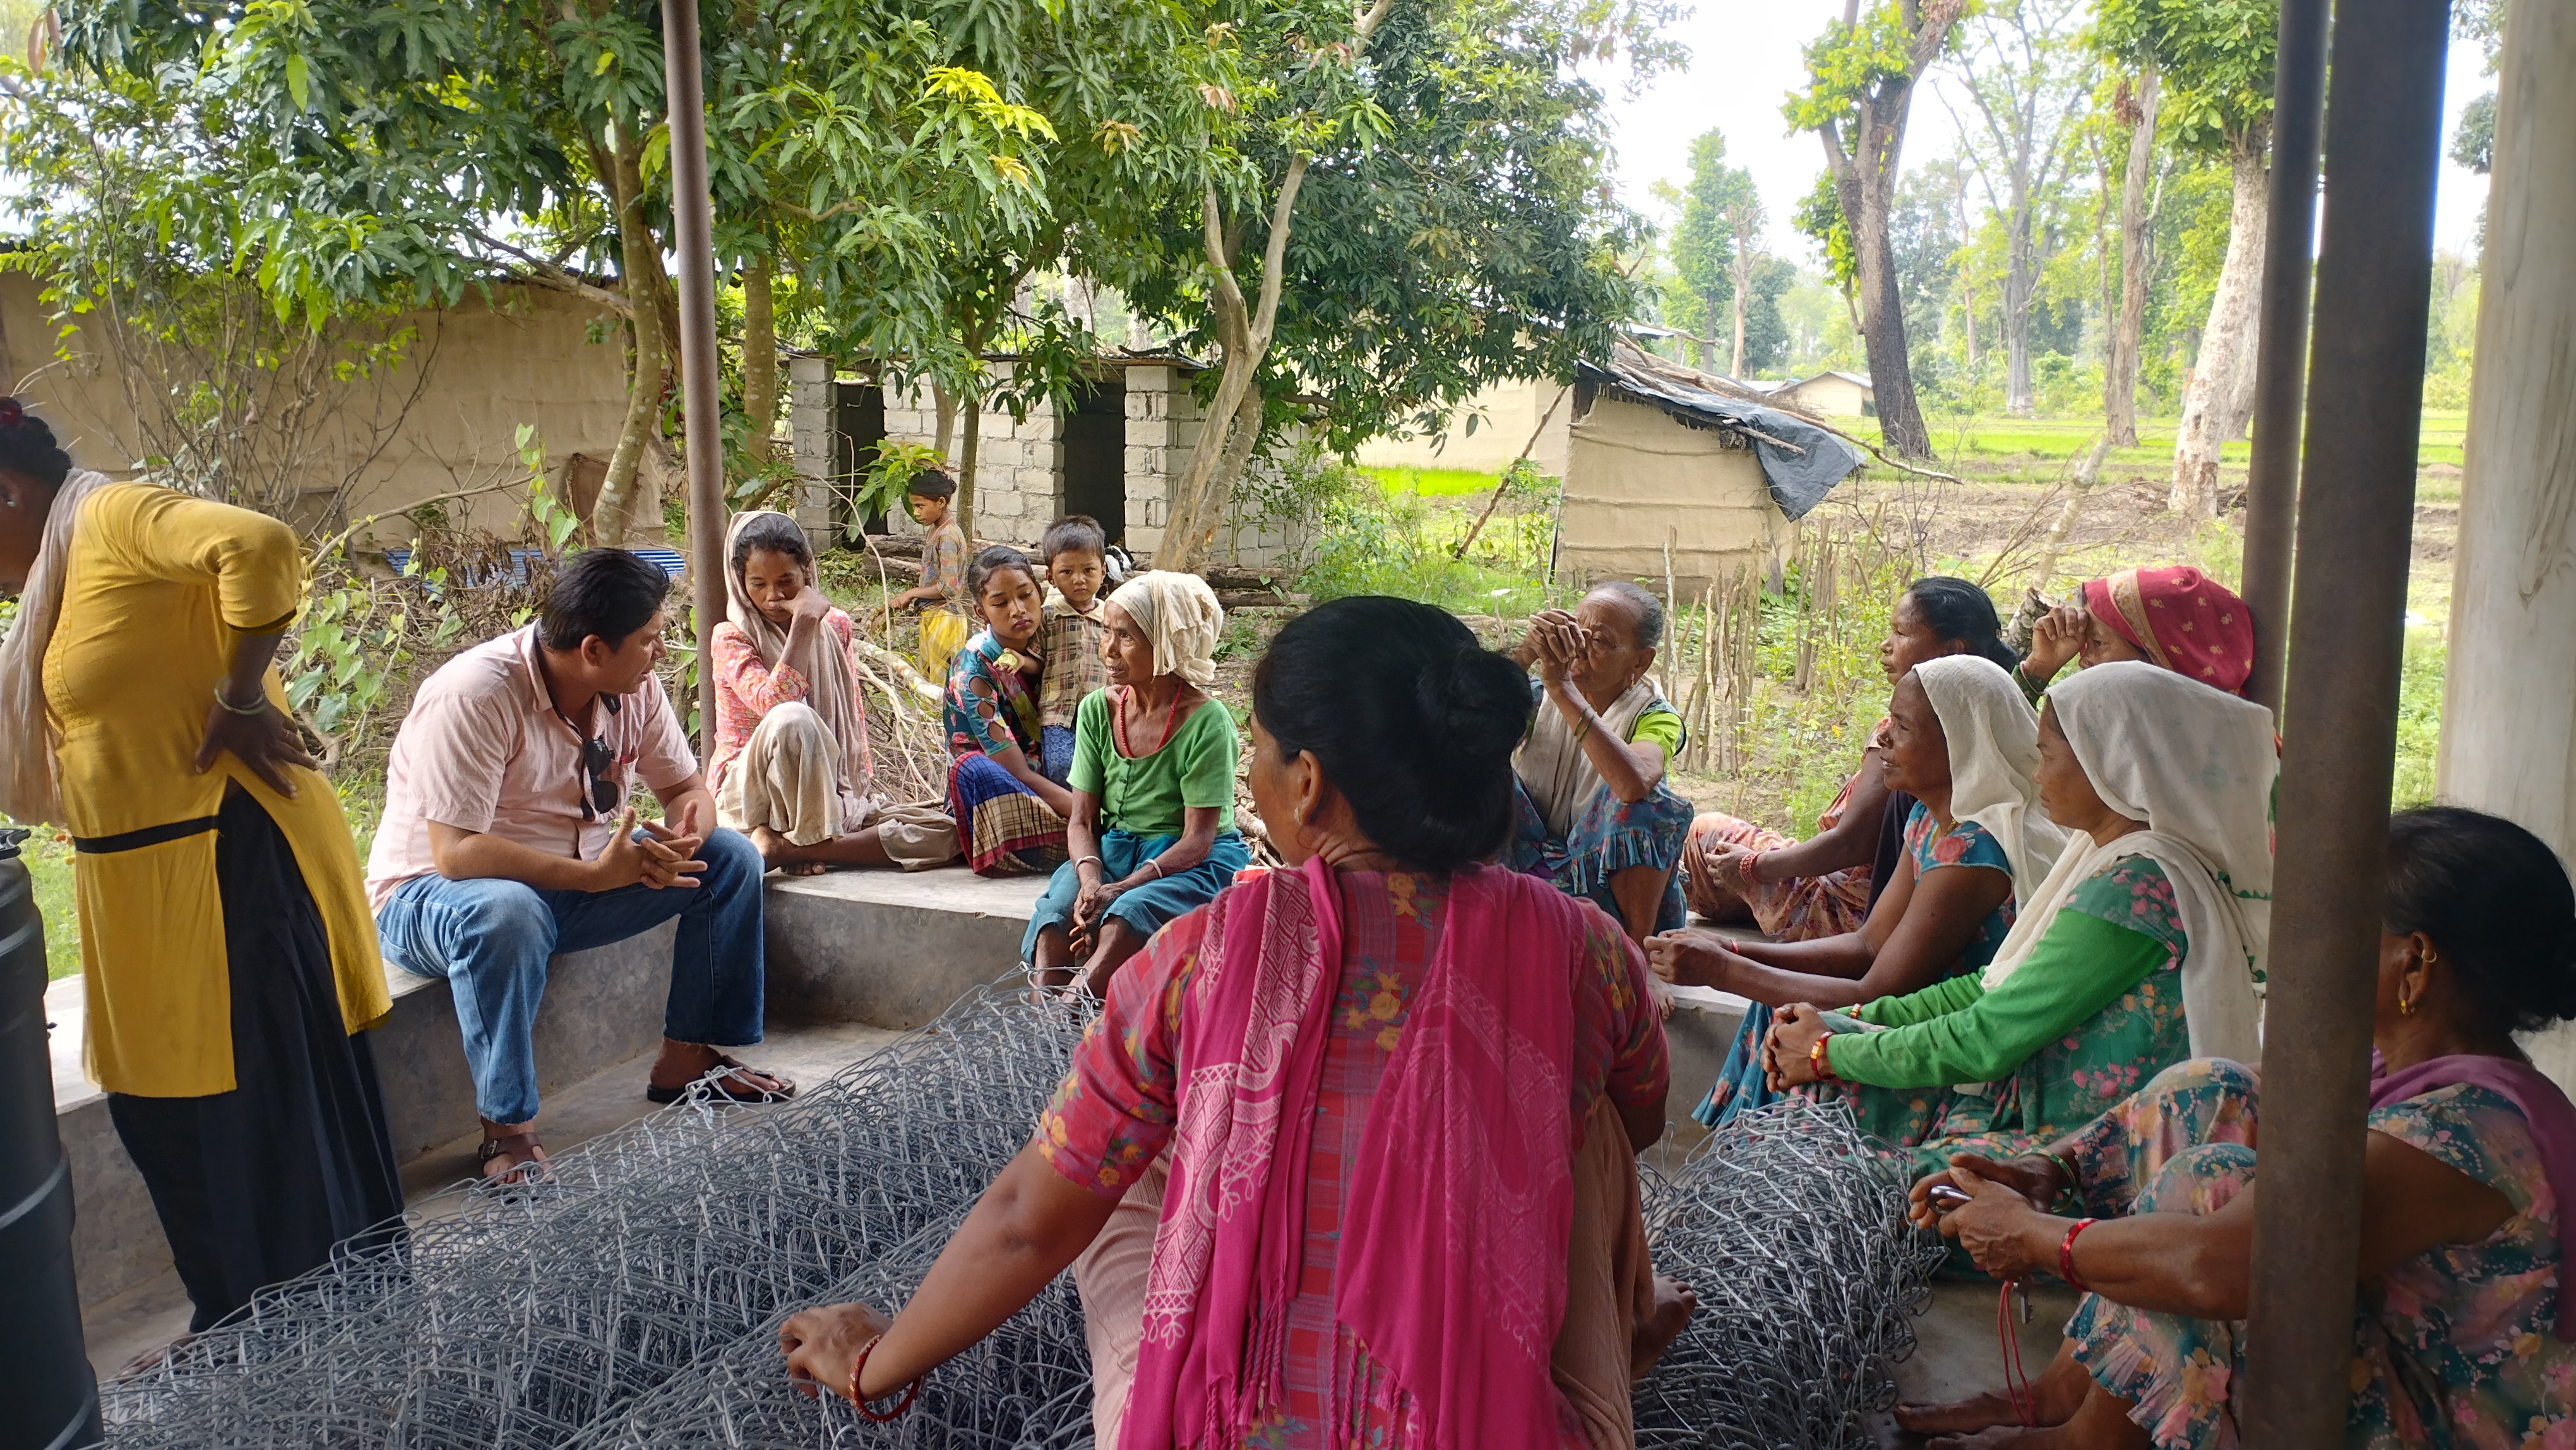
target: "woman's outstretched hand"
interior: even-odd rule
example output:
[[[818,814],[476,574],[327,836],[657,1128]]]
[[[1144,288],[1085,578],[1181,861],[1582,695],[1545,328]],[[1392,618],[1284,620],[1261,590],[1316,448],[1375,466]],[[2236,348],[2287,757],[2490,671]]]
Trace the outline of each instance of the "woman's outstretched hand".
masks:
[[[203,738],[194,763],[199,775],[210,771],[221,754],[230,752],[278,795],[291,799],[298,793],[287,770],[316,768],[316,762],[305,750],[299,733],[288,715],[263,699],[263,708],[254,714],[242,714],[219,703],[210,704]]]
[[[1705,987],[1722,991],[1731,990],[1732,970],[1738,959],[1717,933],[1699,929],[1679,929],[1650,936],[1644,945],[1650,971],[1661,981],[1675,985]]]
[[[786,1321],[779,1330],[779,1341],[790,1375],[800,1392],[813,1399],[824,1388],[844,1398],[856,1399],[853,1372],[861,1348],[885,1333],[892,1322],[866,1305],[854,1302],[803,1310]]]

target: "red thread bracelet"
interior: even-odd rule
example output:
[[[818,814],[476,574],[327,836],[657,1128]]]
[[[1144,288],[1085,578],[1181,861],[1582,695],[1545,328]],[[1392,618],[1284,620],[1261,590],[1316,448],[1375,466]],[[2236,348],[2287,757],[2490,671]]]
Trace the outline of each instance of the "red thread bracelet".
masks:
[[[861,1377],[871,1353],[883,1340],[880,1334],[862,1347],[853,1366],[850,1391],[851,1400],[858,1413],[866,1420],[880,1424],[892,1423],[906,1413],[915,1402],[922,1388],[923,1378],[918,1377],[910,1383],[902,1399],[893,1410],[881,1414],[871,1409],[867,1400],[861,1397]]]
[[[2078,1236],[2098,1220],[2088,1217],[2077,1220],[2068,1231],[2061,1243],[2058,1256],[2059,1275],[2062,1280],[2080,1293],[2091,1293],[2089,1286],[2083,1282],[2074,1269],[2072,1255]]]
[[[1831,1069],[1827,1047],[1831,1032],[1818,1037],[1811,1047],[1809,1054],[1810,1063],[1818,1082],[1840,1082]]]

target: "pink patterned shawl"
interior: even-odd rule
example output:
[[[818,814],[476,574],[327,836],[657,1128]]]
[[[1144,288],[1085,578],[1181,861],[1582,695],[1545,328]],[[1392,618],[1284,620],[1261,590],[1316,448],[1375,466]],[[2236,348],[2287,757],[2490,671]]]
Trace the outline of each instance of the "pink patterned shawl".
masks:
[[[1550,1354],[1564,1314],[1572,1196],[1573,972],[1585,935],[1579,905],[1543,882],[1491,868],[1456,873],[1439,947],[1375,1095],[1343,1215],[1335,1316],[1413,1398],[1421,1446],[1540,1450],[1558,1443]],[[1120,1450],[1238,1444],[1257,1417],[1286,1403],[1284,1329],[1303,1251],[1305,1200],[1305,1164],[1342,959],[1339,887],[1331,868],[1316,860],[1235,886],[1217,899],[1180,1046],[1182,1075],[1170,1183],[1147,1283],[1136,1377]],[[1327,1423],[1347,1423],[1356,1376],[1325,1386]]]

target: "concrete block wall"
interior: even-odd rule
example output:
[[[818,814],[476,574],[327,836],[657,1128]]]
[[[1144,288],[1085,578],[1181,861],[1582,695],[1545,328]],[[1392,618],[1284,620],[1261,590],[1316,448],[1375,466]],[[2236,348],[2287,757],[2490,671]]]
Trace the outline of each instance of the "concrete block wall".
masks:
[[[777,506],[793,515],[809,535],[820,541],[832,537],[831,480],[834,465],[832,401],[832,368],[828,359],[812,356],[790,356],[786,369],[790,403],[791,461],[801,480],[791,491],[793,504],[782,502]]]
[[[1168,522],[1172,488],[1186,468],[1202,429],[1201,407],[1182,368],[1168,365],[1136,365],[1125,369],[1124,475],[1127,548],[1143,557],[1158,549]],[[1064,511],[1063,420],[1042,402],[1019,421],[1000,411],[979,419],[975,515],[978,535],[1034,548],[1049,523]],[[796,515],[817,537],[829,521],[829,477],[832,465],[832,368],[826,359],[800,357],[789,360],[793,459],[807,482],[799,489]],[[1268,567],[1292,556],[1311,534],[1311,522],[1231,519],[1219,530],[1213,550],[1218,559],[1248,567]],[[927,445],[937,438],[937,413],[931,389],[925,381],[907,389],[887,388],[884,422],[889,441]],[[963,460],[962,418],[946,455],[954,468]],[[890,527],[907,535],[920,533],[906,514],[890,514]],[[1256,460],[1254,475],[1276,479],[1277,464]],[[1012,364],[996,364],[1005,377]]]

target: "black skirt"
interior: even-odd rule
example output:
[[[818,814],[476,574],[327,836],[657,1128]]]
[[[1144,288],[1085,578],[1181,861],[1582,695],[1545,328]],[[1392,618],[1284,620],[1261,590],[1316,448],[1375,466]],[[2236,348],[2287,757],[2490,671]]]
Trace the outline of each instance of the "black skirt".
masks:
[[[284,834],[254,798],[236,786],[227,792],[218,820],[217,867],[228,951],[235,1089],[206,1097],[164,1098],[110,1094],[109,1108],[121,1140],[146,1182],[194,1310],[192,1331],[206,1330],[247,1304],[255,1291],[325,1264],[335,1244],[354,1239],[358,1248],[389,1240],[403,1203],[377,1075],[367,1037],[344,1028],[323,921]]]

